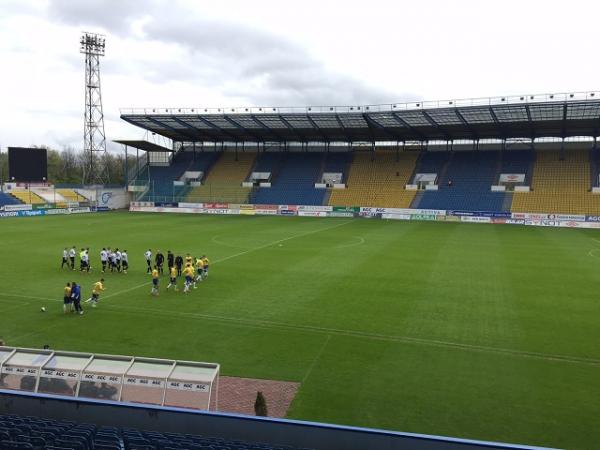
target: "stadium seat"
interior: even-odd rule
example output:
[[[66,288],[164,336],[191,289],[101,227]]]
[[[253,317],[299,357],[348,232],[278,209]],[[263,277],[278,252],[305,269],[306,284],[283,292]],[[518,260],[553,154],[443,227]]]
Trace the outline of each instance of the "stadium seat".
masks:
[[[516,191],[513,195],[513,200],[511,210],[515,212],[551,213],[600,215],[600,195],[589,192],[592,185],[591,179],[593,167],[590,163],[591,157],[590,150],[565,150],[563,160],[558,150],[540,150],[536,152],[536,158],[531,185],[532,192],[522,193]]]
[[[22,189],[14,189],[9,192],[13,196],[20,201],[16,203],[35,204],[44,204],[47,202],[39,196],[34,192],[30,190]]]
[[[141,430],[130,428],[104,427],[98,427],[92,424],[80,424],[70,421],[60,421],[30,417],[12,416],[0,416],[0,449],[15,450],[35,450],[42,449],[67,450],[160,450],[177,449],[200,450],[293,450],[293,447],[282,445],[275,446],[266,444],[248,442],[236,439],[232,440],[188,434]]]
[[[408,191],[404,188],[413,173],[418,154],[414,152],[400,152],[396,161],[396,151],[386,150],[376,150],[373,161],[371,151],[355,151],[349,171],[346,189],[332,189],[328,202],[331,206],[363,206],[408,208],[415,195],[415,191]]]
[[[415,173],[438,173],[438,191],[425,191],[414,200],[412,208],[452,210],[487,211],[505,211],[510,208],[505,202],[506,194],[502,192],[491,192],[491,186],[496,182],[501,166],[501,154],[497,151],[455,151],[450,153],[446,152],[428,152],[422,156]]]
[[[55,188],[56,193],[60,195],[68,202],[87,202],[88,200],[87,198],[73,190],[74,189],[57,188],[56,190]]]
[[[259,204],[283,204],[306,205],[322,205],[325,195],[325,189],[316,189],[314,185],[319,179],[323,171],[324,153],[320,152],[291,152],[282,154],[268,153],[261,153],[258,159],[255,171],[272,173],[272,184],[270,188],[258,188],[252,195],[252,203]]]
[[[178,201],[186,197],[189,191],[189,187],[185,186],[178,187],[174,186],[173,182],[179,180],[186,171],[201,171],[207,173],[219,155],[217,152],[199,152],[181,151],[173,157],[170,165],[166,166],[149,166],[149,191],[143,196],[142,201]],[[135,182],[142,179],[138,178]]]
[[[254,164],[256,157],[256,152],[238,152],[237,159],[234,152],[222,152],[206,177],[202,186],[195,187],[191,189],[187,196],[186,201],[199,203],[206,202],[247,203],[252,188],[241,187],[241,183],[246,180]]]
[[[0,206],[21,204],[24,202],[22,202],[13,196],[10,195],[3,192],[0,192]]]

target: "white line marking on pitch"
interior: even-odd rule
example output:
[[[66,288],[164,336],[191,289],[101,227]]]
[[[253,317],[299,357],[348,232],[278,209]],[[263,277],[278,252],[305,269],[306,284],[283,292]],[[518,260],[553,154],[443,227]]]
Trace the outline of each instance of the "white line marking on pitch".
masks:
[[[308,325],[299,325],[270,321],[249,319],[188,312],[180,312],[126,306],[114,304],[109,304],[107,312],[137,314],[142,313],[159,317],[181,317],[194,320],[209,320],[234,323],[240,326],[290,330],[309,332],[325,333],[331,335],[408,343],[440,347],[453,348],[490,353],[498,353],[544,360],[583,364],[600,365],[600,359],[556,354],[549,354],[538,352],[525,351],[499,347],[493,347],[439,340],[406,336],[397,336],[349,330],[330,328]],[[38,299],[62,303],[62,299],[56,299],[37,297],[28,297],[20,295],[18,297]],[[0,293],[0,296],[16,297],[16,295]],[[38,333],[37,331],[17,337],[20,338]],[[62,321],[55,324],[41,331],[60,325]]]
[[[340,227],[355,221],[351,220],[349,221],[343,222],[332,226],[310,231],[278,240],[256,247],[213,261],[212,264],[216,264],[256,251],[290,240],[328,230]],[[127,289],[103,296],[104,300],[141,288],[150,284],[151,282],[149,281]]]
[[[331,334],[328,334],[326,339],[324,343],[318,352],[308,369],[301,381],[301,384],[305,384],[304,383],[308,378],[316,365],[319,359],[320,359],[331,339]]]
[[[593,253],[599,251],[600,251],[600,249],[592,249],[588,252],[588,256],[590,256],[596,258],[600,258],[600,256],[599,256]]]
[[[354,242],[347,244],[338,245],[334,247],[336,249],[347,248],[361,245],[365,243],[365,239],[363,237],[357,236],[353,236],[352,238],[357,240],[357,242]]]

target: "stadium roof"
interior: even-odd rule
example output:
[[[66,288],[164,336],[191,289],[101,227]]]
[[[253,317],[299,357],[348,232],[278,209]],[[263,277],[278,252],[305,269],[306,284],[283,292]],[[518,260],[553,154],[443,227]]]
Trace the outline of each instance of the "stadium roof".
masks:
[[[173,152],[173,150],[167,147],[162,146],[145,140],[135,140],[119,139],[112,142],[114,142],[148,152]]]
[[[286,108],[276,107],[236,108],[155,108],[121,110],[121,118],[129,123],[179,142],[347,142],[370,141],[433,141],[555,137],[598,136],[600,128],[600,92],[533,95],[525,96],[380,105]]]

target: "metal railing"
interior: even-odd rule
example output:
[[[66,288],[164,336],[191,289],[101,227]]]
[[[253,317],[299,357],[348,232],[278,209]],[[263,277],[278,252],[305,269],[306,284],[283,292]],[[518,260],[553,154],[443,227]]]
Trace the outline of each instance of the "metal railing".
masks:
[[[234,114],[254,114],[259,115],[266,114],[299,113],[303,114],[324,113],[383,112],[409,110],[434,109],[454,107],[483,106],[506,104],[524,104],[554,102],[600,100],[600,91],[587,91],[587,92],[531,94],[464,99],[455,99],[431,101],[419,101],[369,105],[333,106],[274,107],[246,107],[212,108],[165,107],[125,108],[120,109],[120,115],[171,115],[190,114],[194,115],[203,114],[215,115]]]

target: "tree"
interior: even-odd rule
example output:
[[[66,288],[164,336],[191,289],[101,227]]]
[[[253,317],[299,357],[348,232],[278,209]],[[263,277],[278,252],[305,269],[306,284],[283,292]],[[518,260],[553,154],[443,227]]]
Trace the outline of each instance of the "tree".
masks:
[[[254,406],[255,414],[257,416],[267,416],[268,414],[267,406],[265,397],[261,391],[258,391],[257,394]]]

